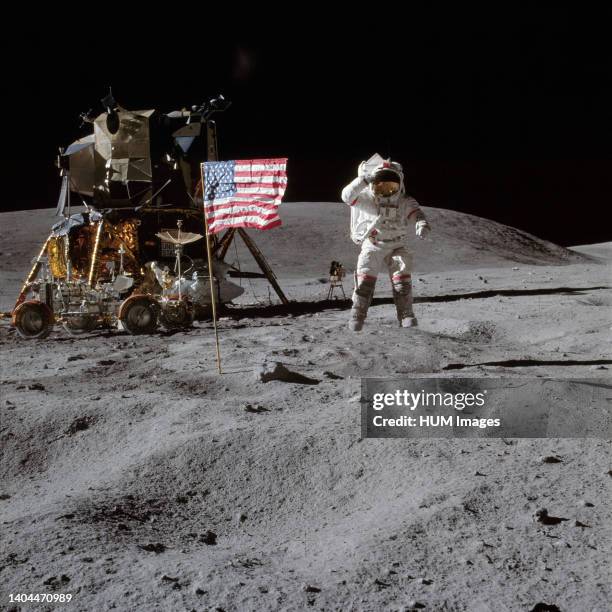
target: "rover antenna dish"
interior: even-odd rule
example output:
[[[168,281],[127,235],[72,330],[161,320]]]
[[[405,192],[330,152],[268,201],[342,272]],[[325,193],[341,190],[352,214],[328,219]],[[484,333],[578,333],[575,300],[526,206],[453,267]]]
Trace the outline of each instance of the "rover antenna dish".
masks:
[[[179,228],[178,230],[170,230],[155,234],[163,241],[177,245],[183,245],[191,243],[203,238],[203,236],[197,233],[181,232]]]
[[[197,233],[181,232],[182,220],[177,220],[177,230],[169,230],[155,234],[163,241],[171,243],[175,245],[175,252],[176,258],[175,271],[178,271],[178,293],[179,301],[182,300],[181,282],[182,278],[181,269],[181,260],[183,245],[195,242],[203,237],[203,236]]]

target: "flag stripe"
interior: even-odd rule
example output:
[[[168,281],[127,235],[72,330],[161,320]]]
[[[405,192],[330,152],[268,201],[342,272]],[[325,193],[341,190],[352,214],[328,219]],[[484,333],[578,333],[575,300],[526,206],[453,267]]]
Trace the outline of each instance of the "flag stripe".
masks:
[[[238,202],[234,200],[230,202],[221,202],[216,204],[212,211],[210,205],[206,206],[206,214],[210,216],[211,212],[213,214],[218,211],[223,212],[236,209],[237,210],[276,210],[277,207],[275,202],[264,202],[265,206],[259,203],[255,203],[251,200]]]
[[[262,190],[258,188],[242,188],[241,186],[237,186],[237,190],[235,195],[254,196],[261,196],[265,197],[274,198],[278,197],[279,195],[283,195],[285,190],[276,190],[276,191],[268,189],[262,192]],[[207,202],[210,202],[211,200],[207,198]],[[220,198],[215,197],[215,200],[220,199]]]
[[[261,210],[268,210],[275,211],[279,208],[274,202],[259,202],[255,203],[250,201],[247,203],[238,203],[232,202],[213,205],[209,205],[206,207],[207,215],[210,216],[217,211],[236,210],[243,210],[247,211],[256,209]]]
[[[238,218],[220,219],[215,220],[212,225],[232,225],[239,222],[245,221],[255,225],[262,226],[266,226],[278,219],[281,218],[277,215],[271,215],[269,219],[262,219],[256,216],[244,215]]]
[[[242,177],[246,177],[250,176],[257,177],[274,176],[272,177],[282,178],[287,175],[281,174],[282,170],[275,170],[271,168],[265,169],[254,170],[253,168],[248,169],[234,168],[235,176]]]
[[[248,167],[252,171],[267,170],[265,169],[285,172],[286,166],[286,159],[273,159],[269,160],[235,160],[233,163],[241,169],[244,167]],[[224,163],[222,162],[211,162],[214,163]]]
[[[242,180],[236,179],[235,182],[240,190],[252,188],[280,189],[286,189],[287,183],[280,182],[264,181],[260,181]]]
[[[226,229],[243,227],[244,228],[262,229],[265,230],[274,228],[283,224],[280,218],[275,221],[268,223],[263,226],[257,222],[256,223],[248,221],[237,222],[233,222],[229,224],[215,224],[214,228],[209,227],[210,233],[217,233]]]
[[[250,217],[255,218],[259,218],[265,220],[269,220],[277,216],[278,216],[277,212],[268,213],[251,210],[247,213],[241,212],[219,213],[214,215],[207,215],[207,219],[212,221],[217,220],[226,220],[232,218]]]
[[[241,215],[240,217],[218,218],[213,222],[208,224],[209,226],[214,225],[232,225],[243,221],[252,223],[252,224],[260,226],[266,226],[277,219],[279,219],[278,215],[270,215],[269,218],[264,219],[260,217],[252,215]]]
[[[260,226],[265,226],[277,219],[279,219],[278,215],[270,215],[270,218],[264,219],[257,216],[249,215],[243,215],[239,217],[232,217],[225,219],[221,218],[214,221],[211,225],[231,225],[243,221],[247,221],[251,223],[256,224]]]
[[[252,194],[250,197],[244,196],[236,196],[232,198],[215,199],[214,201],[208,202],[206,204],[206,210],[214,209],[215,206],[221,205],[226,206],[229,204],[234,204],[237,206],[245,206],[249,204],[257,205],[264,204],[262,205],[272,204],[277,205],[277,198],[273,197],[254,197]]]

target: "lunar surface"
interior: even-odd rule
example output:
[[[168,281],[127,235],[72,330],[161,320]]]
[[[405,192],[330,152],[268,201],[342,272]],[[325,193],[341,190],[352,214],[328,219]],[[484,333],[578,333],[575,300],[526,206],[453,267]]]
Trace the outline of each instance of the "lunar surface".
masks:
[[[0,446],[0,608],[11,610],[56,609],[52,604],[10,603],[10,593],[71,593],[66,610],[436,610],[469,612],[550,610],[604,612],[610,603],[611,501],[610,439],[360,439],[360,380],[366,376],[609,378],[612,366],[612,243],[566,249],[489,220],[442,209],[423,208],[434,230],[428,239],[414,242],[413,280],[419,328],[398,329],[388,279],[381,278],[363,333],[349,333],[346,326],[349,304],[341,299],[326,301],[329,262],[340,261],[349,270],[343,288],[350,297],[357,248],[348,239],[348,208],[338,203],[283,203],[281,229],[252,233],[292,303],[284,308],[264,280],[241,280],[246,292],[219,319],[223,375],[217,374],[213,326],[204,320],[188,331],[136,337],[117,331],[98,331],[75,339],[59,329],[42,341],[21,341],[6,319],[0,320]],[[0,310],[9,311],[54,218],[52,209],[0,214]],[[258,268],[239,243],[226,257],[246,271]],[[291,373],[282,380],[262,381],[262,373],[278,361]]]

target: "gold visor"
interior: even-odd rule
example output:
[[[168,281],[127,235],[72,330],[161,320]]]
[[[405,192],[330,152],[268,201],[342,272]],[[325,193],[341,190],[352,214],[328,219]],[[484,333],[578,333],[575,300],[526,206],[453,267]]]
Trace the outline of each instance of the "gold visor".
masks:
[[[379,196],[388,197],[395,194],[399,191],[400,187],[399,183],[392,181],[382,181],[380,182],[374,182],[372,188],[375,195]]]

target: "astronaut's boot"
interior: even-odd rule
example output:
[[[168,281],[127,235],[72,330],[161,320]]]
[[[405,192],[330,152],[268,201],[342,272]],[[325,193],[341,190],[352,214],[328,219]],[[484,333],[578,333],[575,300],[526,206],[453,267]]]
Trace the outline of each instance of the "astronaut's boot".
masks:
[[[376,278],[359,279],[357,286],[354,291],[352,296],[353,304],[348,325],[349,330],[357,332],[362,330],[367,314],[368,309],[372,300],[375,288]]]
[[[393,297],[396,309],[399,326],[405,328],[418,326],[418,321],[414,314],[412,305],[413,301],[411,280],[409,278],[400,280],[396,279],[392,279]]]

